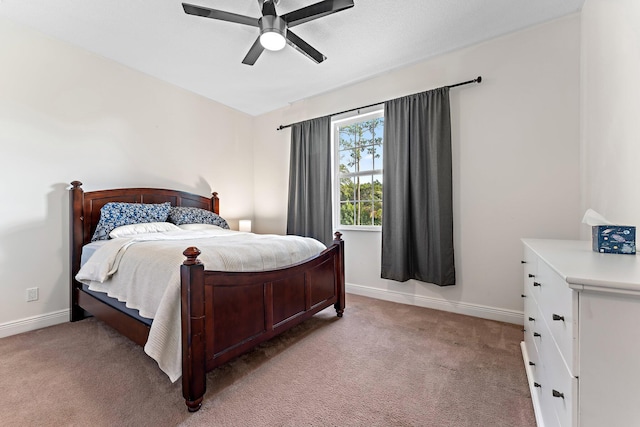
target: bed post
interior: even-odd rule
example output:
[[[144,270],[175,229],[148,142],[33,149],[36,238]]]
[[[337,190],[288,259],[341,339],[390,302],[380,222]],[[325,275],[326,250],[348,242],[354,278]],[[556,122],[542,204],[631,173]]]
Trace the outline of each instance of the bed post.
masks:
[[[70,321],[74,322],[85,318],[84,310],[78,304],[78,289],[80,285],[75,279],[75,275],[79,271],[82,247],[84,243],[84,230],[83,223],[84,219],[83,210],[84,192],[82,188],[82,182],[78,181],[71,181],[72,188],[70,190],[70,243]]]
[[[336,266],[338,275],[337,279],[337,293],[338,299],[334,306],[338,317],[342,317],[345,307],[345,287],[344,264],[344,242],[341,238],[342,234],[337,230],[334,234],[335,237],[333,243],[338,246],[339,252],[337,259],[337,266]]]
[[[206,390],[206,367],[205,328],[204,265],[196,258],[202,252],[195,247],[189,247],[183,253],[187,258],[181,266],[181,288],[182,348],[182,380],[183,396],[189,411],[194,412],[199,410]]]
[[[212,199],[212,211],[217,214],[219,215],[220,214],[219,209],[219,200],[218,193],[213,191],[211,201]]]

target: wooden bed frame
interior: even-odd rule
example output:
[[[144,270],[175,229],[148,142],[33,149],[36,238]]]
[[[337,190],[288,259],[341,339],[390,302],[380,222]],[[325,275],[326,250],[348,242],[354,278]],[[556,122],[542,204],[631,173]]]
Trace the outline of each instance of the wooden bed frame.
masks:
[[[207,271],[197,258],[201,251],[194,247],[187,248],[183,253],[186,258],[181,268],[182,366],[182,381],[183,395],[189,411],[194,412],[200,408],[206,389],[206,373],[220,365],[300,323],[333,304],[338,317],[342,317],[345,306],[344,263],[344,245],[340,233],[336,232],[334,241],[325,251],[308,260],[282,269],[260,272]],[[219,213],[219,200],[216,193],[210,198],[175,190],[147,188],[129,188],[84,192],[79,181],[73,181],[70,196],[71,321],[77,321],[92,315],[109,325],[142,346],[147,342],[150,325],[104,301],[82,286],[74,277],[80,269],[82,247],[90,241],[99,219],[101,206],[109,202],[154,203],[170,202],[174,206],[196,207]]]

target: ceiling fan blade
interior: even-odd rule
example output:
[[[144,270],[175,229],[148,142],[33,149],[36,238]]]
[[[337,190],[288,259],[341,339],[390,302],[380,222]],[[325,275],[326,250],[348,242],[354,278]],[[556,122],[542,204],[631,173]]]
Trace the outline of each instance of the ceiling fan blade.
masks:
[[[294,48],[315,62],[320,63],[327,59],[325,56],[289,30],[288,30],[286,34],[287,43]]]
[[[181,3],[186,14],[199,16],[214,19],[237,23],[255,27],[259,27],[259,19],[246,16],[204,7],[194,5],[186,3]]]
[[[353,0],[325,0],[285,14],[280,17],[288,24],[288,27],[292,27],[324,16],[350,8],[354,6]]]
[[[254,65],[256,61],[264,50],[264,48],[260,42],[260,38],[258,37],[241,63],[248,65]]]

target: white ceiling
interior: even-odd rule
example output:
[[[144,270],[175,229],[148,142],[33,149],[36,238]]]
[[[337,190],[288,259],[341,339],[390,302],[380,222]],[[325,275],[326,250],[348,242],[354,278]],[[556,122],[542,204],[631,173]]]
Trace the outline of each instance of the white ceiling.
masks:
[[[258,28],[184,14],[180,0],[0,0],[0,15],[34,28],[44,33],[249,114],[258,115],[286,106],[291,103],[450,51],[565,15],[580,11],[583,0],[354,0],[355,7],[297,26],[294,32],[326,56],[326,62],[316,64],[289,46],[278,52],[265,51],[253,67],[240,63],[258,35]],[[257,0],[185,0],[189,3],[254,17],[261,16]],[[320,0],[281,0],[276,9],[279,15],[315,3]],[[470,69],[470,78],[475,77]]]

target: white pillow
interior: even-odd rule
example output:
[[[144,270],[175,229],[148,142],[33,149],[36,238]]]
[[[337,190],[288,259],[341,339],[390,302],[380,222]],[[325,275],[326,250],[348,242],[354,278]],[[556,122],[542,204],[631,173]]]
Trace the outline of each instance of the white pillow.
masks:
[[[140,223],[121,226],[114,229],[109,233],[109,238],[130,237],[139,234],[141,234],[181,230],[178,226],[168,222],[150,222],[148,223]]]
[[[179,229],[186,230],[223,230],[223,228],[219,226],[211,224],[195,223],[191,224],[184,224],[178,225]]]

